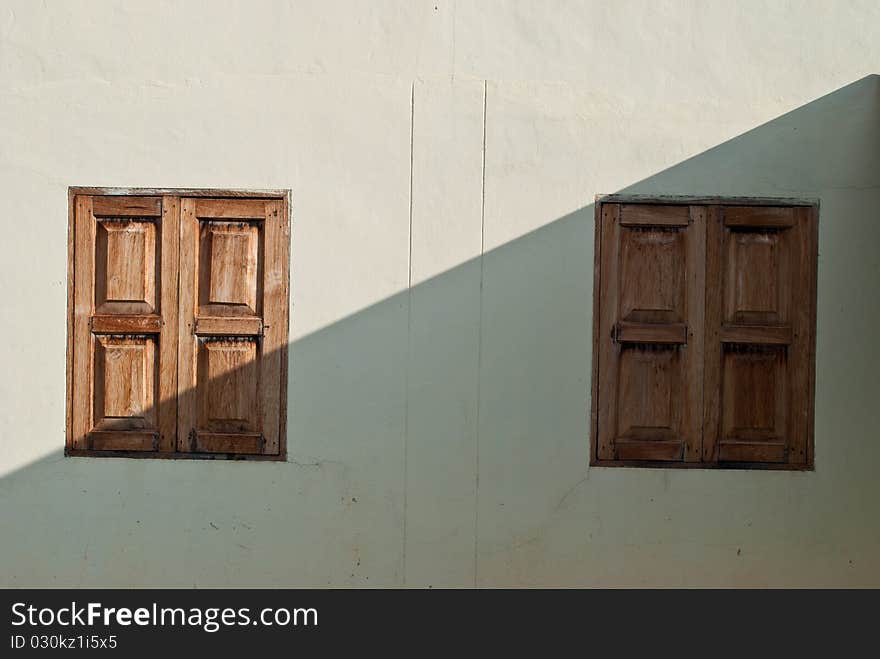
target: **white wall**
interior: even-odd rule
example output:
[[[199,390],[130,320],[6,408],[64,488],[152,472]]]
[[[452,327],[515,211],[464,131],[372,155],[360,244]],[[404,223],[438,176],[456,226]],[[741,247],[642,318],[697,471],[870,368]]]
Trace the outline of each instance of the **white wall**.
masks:
[[[0,5],[0,191],[2,199],[0,450],[0,585],[285,585],[880,585],[880,416],[876,330],[880,319],[880,78],[880,6],[875,2],[354,2],[47,2],[4,0]],[[597,193],[620,192],[820,197],[821,201],[816,406],[816,470],[810,473],[587,468],[593,255],[592,202]],[[288,463],[260,463],[64,458],[67,186],[292,188],[293,208]]]

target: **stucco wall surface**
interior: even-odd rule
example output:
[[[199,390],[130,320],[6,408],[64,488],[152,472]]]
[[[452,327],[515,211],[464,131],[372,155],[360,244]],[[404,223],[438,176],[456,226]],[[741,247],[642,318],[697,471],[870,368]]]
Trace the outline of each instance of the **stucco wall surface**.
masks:
[[[880,585],[880,420],[877,329],[880,317],[880,6],[875,2],[657,2],[277,1],[146,2],[1,0],[0,5],[0,300],[0,585],[328,585],[341,586],[660,585]],[[594,197],[611,192],[674,194],[814,197],[820,199],[815,472],[588,468]],[[64,458],[67,193],[68,185],[292,189],[293,203],[287,463]]]

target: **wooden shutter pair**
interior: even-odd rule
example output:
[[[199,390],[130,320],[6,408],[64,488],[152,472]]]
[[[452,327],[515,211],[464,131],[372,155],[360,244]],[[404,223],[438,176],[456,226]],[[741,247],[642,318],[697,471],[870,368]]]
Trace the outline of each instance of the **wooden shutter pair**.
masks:
[[[172,457],[284,457],[289,232],[286,193],[259,198],[223,197],[217,192],[165,190],[149,194],[103,194],[71,189],[71,241],[69,253],[68,423],[66,448],[70,454]]]
[[[806,469],[812,465],[812,440],[817,232],[817,208],[813,205],[785,205],[775,201],[715,200],[686,203],[618,203],[612,199],[597,204],[592,435],[593,464],[659,464],[667,466],[770,466]]]

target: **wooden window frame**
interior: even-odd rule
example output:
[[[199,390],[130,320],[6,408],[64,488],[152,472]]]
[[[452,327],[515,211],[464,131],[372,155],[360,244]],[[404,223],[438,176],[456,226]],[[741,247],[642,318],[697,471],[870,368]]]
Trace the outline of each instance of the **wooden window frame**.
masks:
[[[816,198],[683,196],[651,195],[601,194],[596,196],[594,207],[594,244],[593,333],[590,420],[590,466],[678,469],[711,469],[801,471],[814,471],[815,380],[817,280],[818,262],[818,230],[820,203]],[[683,205],[705,207],[707,226],[711,209],[726,206],[772,206],[805,209],[810,217],[807,245],[811,258],[805,295],[809,299],[808,320],[809,336],[807,340],[808,352],[806,369],[808,378],[806,385],[807,407],[806,461],[802,464],[787,462],[765,462],[703,461],[702,452],[699,461],[679,461],[602,459],[598,458],[600,365],[600,322],[602,310],[601,290],[602,240],[602,209],[607,204]],[[706,277],[705,290],[708,298],[710,283]],[[700,440],[705,441],[705,430]],[[705,313],[708,304],[702,308]]]
[[[141,196],[172,197],[179,201],[185,198],[210,198],[236,200],[248,199],[280,202],[284,239],[278,250],[283,269],[281,297],[285,300],[289,300],[290,272],[290,230],[292,222],[291,189],[159,188],[141,188],[70,186],[68,190],[68,243],[67,310],[65,456],[82,457],[203,460],[239,460],[265,462],[287,461],[287,395],[290,307],[286,304],[284,311],[283,334],[279,349],[280,366],[278,436],[278,454],[202,453],[173,450],[144,451],[83,449],[74,447],[73,416],[74,397],[75,285],[76,197],[84,196],[116,198]],[[179,343],[175,341],[174,352],[179,350]],[[174,298],[176,305],[178,291],[175,289]],[[176,230],[180,239],[179,224]]]

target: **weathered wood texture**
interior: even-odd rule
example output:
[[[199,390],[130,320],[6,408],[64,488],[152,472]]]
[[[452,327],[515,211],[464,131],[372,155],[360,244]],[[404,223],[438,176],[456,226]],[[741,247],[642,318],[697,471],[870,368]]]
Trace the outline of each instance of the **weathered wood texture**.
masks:
[[[282,359],[287,338],[287,235],[282,203],[275,200],[207,199],[182,199],[180,256],[181,260],[179,368],[180,389],[177,443],[179,451],[279,454],[281,449]],[[222,440],[205,440],[205,433],[222,435]],[[252,437],[261,436],[258,452]]]
[[[174,339],[168,337],[164,327],[176,324],[177,228],[176,207],[172,201],[166,208],[161,197],[129,197],[109,199],[75,194],[71,199],[73,206],[73,339],[68,360],[72,373],[68,398],[71,421],[67,441],[68,450],[157,450],[170,445],[174,430],[175,362]]]
[[[71,189],[69,272],[68,415],[67,452],[74,454],[174,457],[188,453],[285,459],[285,445],[289,234],[287,193],[150,190],[161,197],[98,189]]]
[[[731,204],[658,200],[606,199],[597,208],[596,300],[597,334],[594,338],[593,464],[652,464],[689,463],[707,466],[771,466],[800,469],[812,468],[812,434],[818,207],[737,199]]]
[[[598,458],[606,460],[627,460],[694,461],[699,459],[699,442],[702,420],[699,399],[702,364],[703,309],[702,300],[704,265],[702,257],[705,225],[700,207],[604,204],[602,215],[599,353]]]

